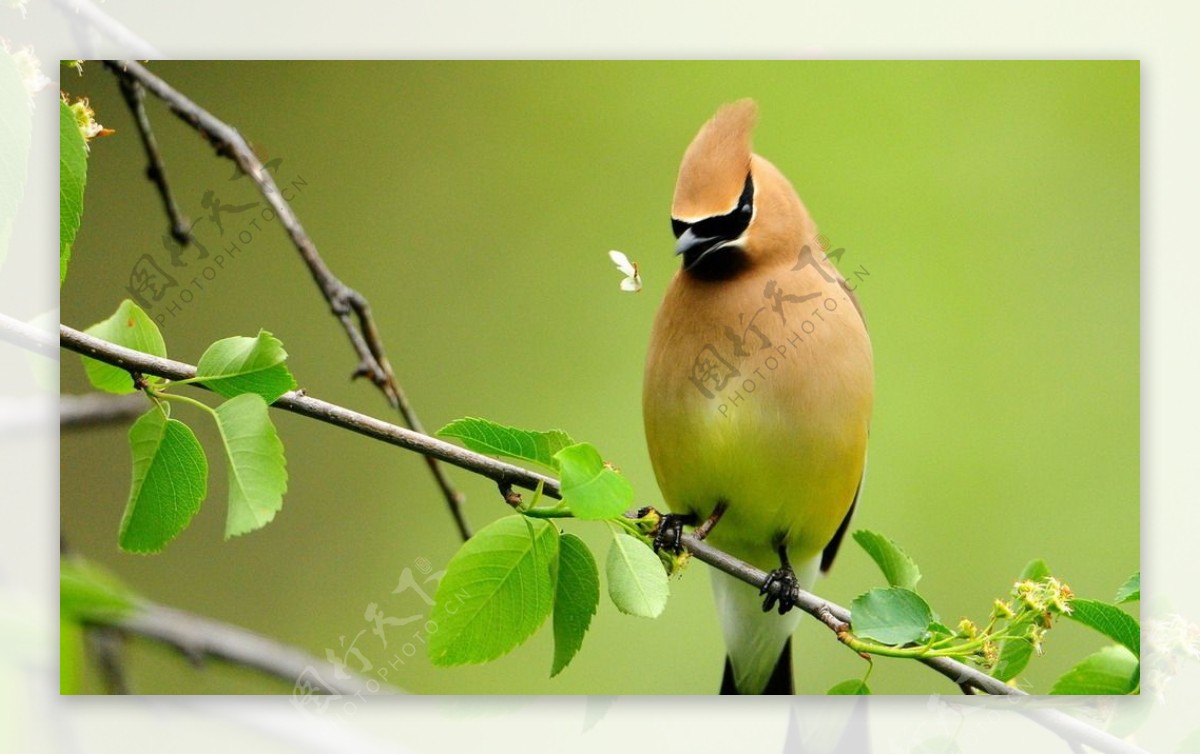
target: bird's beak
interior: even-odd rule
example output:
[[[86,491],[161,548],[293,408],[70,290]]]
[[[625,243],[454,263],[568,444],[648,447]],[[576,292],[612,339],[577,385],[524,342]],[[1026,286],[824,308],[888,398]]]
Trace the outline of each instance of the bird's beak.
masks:
[[[693,267],[705,257],[720,247],[723,240],[719,237],[697,237],[690,227],[678,238],[675,255],[685,255],[684,266],[686,270]]]

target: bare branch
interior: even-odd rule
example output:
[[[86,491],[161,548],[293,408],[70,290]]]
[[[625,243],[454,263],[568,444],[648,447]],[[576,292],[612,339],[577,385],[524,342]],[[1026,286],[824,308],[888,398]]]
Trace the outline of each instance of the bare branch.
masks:
[[[169,222],[169,231],[172,238],[182,246],[187,246],[191,241],[190,224],[182,214],[170,190],[164,163],[144,105],[145,90],[139,82],[127,77],[118,77],[118,84],[137,126],[148,161],[146,176],[156,187],[163,203]]]
[[[110,627],[164,644],[178,651],[191,662],[198,664],[206,658],[215,658],[258,670],[292,684],[311,684],[316,692],[345,695],[403,693],[399,689],[373,679],[365,679],[349,670],[313,656],[303,651],[242,628],[153,603],[143,603],[132,614],[118,618],[89,620],[89,626]]]
[[[85,641],[100,673],[106,692],[111,695],[121,695],[132,694],[124,669],[124,648],[120,631],[110,626],[90,625],[85,633]]]
[[[61,429],[81,428],[125,422],[134,418],[145,412],[150,407],[144,396],[137,393],[120,396],[96,392],[91,394],[77,395],[64,394],[59,397],[60,425]]]
[[[388,360],[367,299],[335,276],[325,262],[266,168],[239,132],[211,114],[135,61],[105,61],[106,66],[122,81],[136,84],[163,100],[173,112],[207,139],[221,156],[231,159],[258,187],[264,198],[274,211],[350,341],[359,361],[353,375],[366,377],[382,391],[391,406],[400,412],[406,424],[417,433],[424,434],[424,428],[401,387]],[[452,485],[435,458],[426,457],[428,466],[444,498],[462,538],[470,538],[470,528],[462,508],[464,497]]]

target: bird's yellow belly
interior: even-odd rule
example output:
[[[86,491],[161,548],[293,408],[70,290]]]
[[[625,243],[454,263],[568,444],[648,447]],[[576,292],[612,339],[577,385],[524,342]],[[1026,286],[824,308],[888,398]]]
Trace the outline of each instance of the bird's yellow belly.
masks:
[[[777,565],[777,547],[786,544],[794,560],[814,556],[828,543],[849,510],[862,475],[873,392],[870,345],[857,313],[846,298],[841,312],[829,313],[807,333],[800,318],[789,324],[763,322],[763,338],[742,345],[743,356],[734,354],[714,323],[711,351],[698,357],[681,342],[655,339],[658,357],[647,366],[644,409],[648,445],[664,501],[672,511],[707,517],[720,500],[728,507],[709,537],[711,543],[767,570]]]

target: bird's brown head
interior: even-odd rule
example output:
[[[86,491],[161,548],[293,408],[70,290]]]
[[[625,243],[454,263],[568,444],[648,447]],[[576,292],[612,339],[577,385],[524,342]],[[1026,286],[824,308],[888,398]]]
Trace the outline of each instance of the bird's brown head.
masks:
[[[752,152],[751,137],[757,118],[757,105],[749,98],[723,106],[703,125],[683,156],[672,204],[672,227],[677,240],[676,253],[683,256],[683,270],[699,279],[727,279],[755,264],[767,261],[774,254],[795,254],[788,241],[806,237],[807,214],[791,186],[772,164]]]

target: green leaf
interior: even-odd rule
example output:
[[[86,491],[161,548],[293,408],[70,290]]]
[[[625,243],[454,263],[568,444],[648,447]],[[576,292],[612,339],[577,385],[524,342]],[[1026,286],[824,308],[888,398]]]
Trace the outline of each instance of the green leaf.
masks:
[[[581,539],[571,534],[563,534],[560,540],[559,563],[556,593],[553,611],[553,628],[555,647],[551,676],[555,676],[566,667],[580,648],[585,634],[599,603],[599,579],[596,564],[589,549]]]
[[[457,438],[472,450],[481,453],[530,461],[552,469],[558,469],[553,458],[555,453],[575,442],[562,430],[533,431],[510,427],[479,418],[468,417],[453,421],[437,432],[439,436]]]
[[[1075,598],[1070,601],[1071,612],[1066,615],[1070,618],[1103,634],[1119,643],[1128,649],[1136,656],[1140,656],[1140,626],[1135,619],[1118,607],[1099,601],[1089,599]]]
[[[87,148],[74,114],[65,102],[59,101],[60,118],[60,286],[66,276],[73,244],[81,221],[87,173]]]
[[[853,632],[860,637],[872,639],[887,645],[901,645],[921,639],[934,618],[932,611],[924,599],[909,589],[898,587],[873,589],[856,598],[851,605],[851,623]]]
[[[1109,646],[1089,656],[1057,680],[1049,692],[1053,695],[1124,695],[1133,693],[1139,685],[1140,669],[1138,660],[1127,648],[1120,646]]]
[[[67,621],[80,622],[96,619],[106,619],[125,615],[132,611],[138,598],[135,593],[126,586],[109,571],[92,562],[76,558],[65,558],[60,561],[60,617]]]
[[[839,683],[835,685],[827,691],[826,695],[871,695],[870,689],[863,680],[857,679],[851,679]]]
[[[9,52],[0,46],[0,266],[2,266],[8,250],[12,225],[22,198],[26,179],[29,154],[32,117],[31,99],[25,85],[17,62]]]
[[[297,384],[286,365],[287,354],[281,342],[264,329],[255,337],[232,337],[217,341],[208,347],[197,364],[197,380],[217,393],[228,398],[247,393],[259,394],[270,405],[283,394],[296,388]]]
[[[1031,581],[1038,582],[1043,580],[1047,577],[1051,576],[1051,571],[1045,561],[1041,559],[1034,559],[1027,564],[1020,576],[1019,581]]]
[[[893,541],[881,534],[866,529],[853,532],[853,538],[878,565],[890,585],[914,590],[921,577],[920,570],[913,560]]]
[[[646,543],[621,531],[615,537],[606,560],[606,573],[610,598],[620,611],[631,615],[654,618],[661,614],[666,605],[669,590],[667,574],[659,557]]]
[[[487,662],[507,653],[530,637],[549,616],[555,601],[556,568],[559,552],[559,535],[556,527],[546,521],[513,515],[498,520],[479,531],[463,545],[451,560],[439,585],[431,618],[439,630],[429,633],[428,654],[434,665],[445,666]]]
[[[165,343],[160,332],[148,314],[132,301],[128,299],[122,301],[115,313],[108,318],[86,329],[85,333],[114,344],[158,357],[167,357]],[[84,356],[83,362],[88,378],[95,388],[111,393],[122,394],[132,393],[136,390],[129,372],[125,370]],[[161,380],[153,376],[146,376],[147,382],[153,384]]]
[[[206,496],[208,466],[203,450],[190,428],[180,421],[166,418],[164,409],[155,407],[138,419],[130,429],[129,436],[133,460],[133,476],[130,495],[121,523],[118,542],[122,550],[134,553],[158,553],[188,525]]]
[[[620,516],[631,507],[633,500],[633,489],[624,477],[606,465],[598,452],[590,443],[580,443],[560,450],[553,457],[559,463],[562,497],[575,517],[586,520],[599,520]]]
[[[1118,590],[1114,602],[1118,604],[1136,601],[1140,601],[1140,571],[1133,574]]]
[[[1026,668],[1033,655],[1033,645],[1028,639],[1009,639],[1001,642],[996,663],[991,672],[993,677],[1006,682],[1016,677]],[[1015,632],[1021,631],[1031,623],[1027,620],[1008,627]]]
[[[229,492],[228,512],[225,539],[254,531],[268,524],[282,507],[282,497],[286,490],[288,478],[283,446],[270,419],[267,405],[261,395],[246,393],[228,400],[216,408],[215,415],[225,449],[228,464]]]
[[[952,629],[939,621],[934,620],[930,622],[927,628],[927,632],[929,636],[933,636],[939,638],[944,638],[956,636],[956,632]]]

